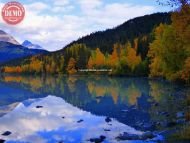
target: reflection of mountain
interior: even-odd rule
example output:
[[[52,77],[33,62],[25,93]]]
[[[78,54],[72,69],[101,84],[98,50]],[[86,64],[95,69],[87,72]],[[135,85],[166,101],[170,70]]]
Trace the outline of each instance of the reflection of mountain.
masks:
[[[115,120],[111,121],[112,126],[105,122],[105,117],[98,117],[87,112],[81,110],[67,103],[61,98],[56,97],[52,96],[48,96],[48,97],[40,99],[28,100],[21,103],[12,111],[6,115],[0,118],[0,133],[2,133],[9,130],[12,134],[6,137],[2,135],[0,135],[0,138],[7,141],[22,142],[32,142],[37,143],[58,142],[71,143],[82,142],[82,143],[89,142],[88,139],[98,137],[102,135],[106,136],[106,143],[117,143],[116,137],[121,133],[125,132],[135,134],[142,134],[142,132],[136,130]],[[109,129],[110,131],[109,133],[105,132],[104,129]],[[76,122],[82,119],[83,121],[81,124]],[[35,108],[40,105],[43,108]],[[130,143],[136,142],[135,140]]]
[[[73,105],[97,115],[109,116],[117,119],[121,122],[130,125],[134,126],[137,121],[141,120],[141,116],[146,117],[148,113],[139,111],[141,110],[131,110],[133,105],[138,105],[137,101],[137,97],[141,96],[141,92],[148,94],[148,83],[146,79],[139,79],[131,78],[126,81],[125,79],[119,78],[95,77],[73,77],[65,78],[61,77],[57,78],[49,77],[38,77],[10,76],[6,76],[1,80],[3,85],[0,85],[0,89],[7,90],[10,95],[7,97],[5,93],[0,97],[4,103],[0,103],[3,105],[25,100],[29,98],[36,98],[43,97],[50,94],[58,96],[63,98],[69,103],[73,104]],[[9,90],[5,88],[4,84],[9,86]],[[129,112],[122,112],[122,110],[126,110],[129,109]],[[144,119],[147,121],[150,119],[146,118]],[[134,93],[131,95],[129,94]]]
[[[11,104],[7,106],[0,106],[0,117],[1,117],[10,112],[20,103],[14,103],[12,104]]]
[[[178,107],[183,107],[181,101],[176,107],[176,105],[175,101],[179,101],[171,99],[171,95],[175,93],[178,88],[174,89],[173,85],[163,81],[151,80],[146,79],[148,78],[120,78],[98,77],[76,77],[72,76],[68,77],[53,77],[49,76],[45,77],[13,76],[5,76],[0,79],[0,106],[10,104],[16,102],[20,102],[29,98],[39,98],[44,97],[48,95],[55,95],[62,98],[69,103],[93,114],[101,116],[101,115],[115,118],[119,121],[128,125],[132,126],[136,126],[136,122],[151,122],[152,119],[157,120],[157,119],[153,117],[158,117],[156,112],[165,111],[169,112],[173,109],[172,113],[175,117],[175,112]],[[159,102],[160,107],[153,106],[152,102],[156,102],[154,101]]]

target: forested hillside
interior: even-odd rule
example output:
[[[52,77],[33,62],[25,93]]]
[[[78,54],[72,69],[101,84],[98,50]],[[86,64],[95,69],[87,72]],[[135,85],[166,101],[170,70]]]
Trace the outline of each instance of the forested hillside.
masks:
[[[103,70],[105,74],[114,75],[141,76],[164,77],[171,80],[178,80],[189,81],[190,73],[189,69],[190,61],[190,53],[189,48],[190,44],[188,39],[189,37],[189,28],[190,8],[189,4],[184,4],[178,11],[171,13],[159,13],[145,16],[133,19],[115,28],[101,32],[94,33],[73,42],[61,50],[52,53],[48,55],[40,56],[34,56],[17,62],[16,66],[12,66],[8,65],[2,68],[1,67],[1,72],[10,73],[25,73],[48,74],[80,74],[84,72],[90,74],[99,74]],[[14,65],[14,62],[10,63]]]
[[[190,28],[190,5],[187,0],[183,1],[182,0],[182,4],[178,11],[172,13],[172,24],[168,25],[164,24],[162,24],[158,27],[156,29],[154,33],[155,40],[150,44],[150,48],[148,56],[151,60],[150,67],[150,76],[155,77],[155,76],[160,77],[164,77],[170,80],[181,80],[185,81],[190,82]]]
[[[112,72],[109,74],[130,75],[148,75],[148,62],[147,55],[149,47],[149,43],[153,41],[153,31],[160,23],[169,24],[171,23],[170,17],[170,13],[155,13],[157,14],[148,15],[130,20],[119,26],[115,28],[100,32],[93,33],[78,40],[73,42],[65,47],[63,49],[44,56],[35,56],[31,58],[27,58],[19,61],[14,61],[7,65],[15,65],[15,62],[17,66],[9,67],[2,68],[2,72],[8,72],[37,73],[48,73],[53,74],[64,73],[68,73],[72,74],[77,72],[78,69],[112,69]]]
[[[76,43],[80,44],[84,44],[92,50],[95,50],[97,47],[100,48],[103,53],[111,53],[113,50],[113,45],[117,43],[124,44],[128,43],[129,42],[133,43],[134,39],[138,38],[139,40],[139,46],[138,44],[139,49],[139,53],[143,54],[144,57],[146,53],[143,53],[144,49],[146,51],[147,46],[145,40],[144,40],[146,36],[147,40],[147,41],[151,39],[150,35],[154,28],[156,28],[160,23],[164,23],[168,24],[171,23],[170,14],[168,13],[155,13],[157,14],[148,15],[129,20],[121,25],[116,27],[112,29],[109,29],[105,31],[101,31],[99,32],[93,33],[78,40],[71,43],[67,46],[65,47],[69,47]],[[60,51],[64,51],[65,48],[64,48]]]

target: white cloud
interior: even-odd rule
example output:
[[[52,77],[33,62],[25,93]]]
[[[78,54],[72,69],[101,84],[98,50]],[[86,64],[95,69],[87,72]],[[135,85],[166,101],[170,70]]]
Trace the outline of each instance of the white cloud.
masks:
[[[74,6],[70,5],[66,6],[63,6],[65,7],[59,6],[54,6],[53,9],[51,9],[52,12],[57,13],[63,13],[67,12],[67,13],[73,10],[74,8]]]
[[[64,6],[69,4],[70,2],[70,0],[52,0],[55,2],[53,4],[56,6]]]
[[[8,25],[3,22],[0,17],[0,26],[2,30],[4,30],[14,36],[19,42],[23,42],[25,40],[29,40],[34,43],[38,44],[47,49],[51,51],[59,49],[80,37],[84,36],[89,33],[114,27],[122,23],[131,18],[151,13],[155,11],[154,7],[150,6],[132,5],[125,3],[105,3],[101,0],[80,0],[76,2],[71,3],[71,0],[57,0],[50,3],[46,2],[36,2],[29,4],[25,4],[26,14],[24,21],[20,24],[15,26]],[[69,11],[70,8],[70,13],[64,13]],[[76,12],[72,12],[73,9]],[[62,14],[56,14],[59,12]]]
[[[150,6],[142,6],[126,4],[114,3],[112,4],[106,5],[102,8],[100,9],[92,10],[92,12],[87,12],[85,13],[92,21],[101,25],[105,28],[110,28],[117,25],[122,23],[125,21],[135,17],[141,16],[147,14],[148,14],[154,11],[154,7]]]
[[[101,6],[103,4],[102,0],[78,0],[79,3],[83,11],[88,11]]]
[[[47,4],[40,2],[35,2],[31,4],[29,4],[24,6],[26,10],[32,11],[36,13],[37,13],[41,12],[50,8]]]

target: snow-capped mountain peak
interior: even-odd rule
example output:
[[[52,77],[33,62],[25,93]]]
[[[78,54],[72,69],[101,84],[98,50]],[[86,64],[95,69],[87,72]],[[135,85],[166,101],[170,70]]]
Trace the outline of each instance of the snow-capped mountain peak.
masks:
[[[31,42],[27,40],[25,40],[22,44],[22,46],[26,47],[30,49],[38,49],[42,50],[44,49],[40,46],[36,44],[34,44]]]
[[[16,45],[20,45],[20,43],[18,42],[11,36],[5,32],[1,30],[0,31],[0,41],[5,42],[11,43]]]

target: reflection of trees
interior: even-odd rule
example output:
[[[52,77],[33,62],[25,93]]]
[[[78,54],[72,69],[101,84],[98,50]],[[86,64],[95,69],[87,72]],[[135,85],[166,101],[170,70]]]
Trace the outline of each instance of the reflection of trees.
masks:
[[[20,83],[26,85],[28,85],[31,89],[31,90],[35,92],[36,90],[40,89],[43,85],[42,80],[38,77],[35,78],[23,76],[5,76],[4,79],[4,81],[9,83],[10,82]]]
[[[87,85],[90,93],[91,93],[91,95],[99,97],[107,96],[111,96],[115,104],[119,101],[118,100],[119,98],[121,102],[130,104],[131,105],[135,105],[137,101],[137,98],[141,96],[141,92],[137,85],[135,84],[138,82],[133,82],[133,80],[132,78],[127,80],[120,78],[103,78],[99,79],[91,79],[87,81]]]
[[[69,76],[67,80],[66,79],[67,83],[67,84],[71,93],[74,93],[76,90],[76,84],[77,78],[73,76]]]
[[[21,86],[30,90],[35,93],[40,93],[56,95],[60,96],[64,96],[64,97],[70,94],[69,97],[65,97],[71,99],[72,101],[77,100],[83,100],[81,101],[75,101],[78,102],[82,102],[86,100],[84,99],[80,99],[80,98],[85,96],[89,98],[104,97],[111,97],[111,98],[116,105],[118,101],[126,104],[132,105],[136,105],[137,101],[137,98],[141,96],[141,91],[145,90],[144,93],[147,93],[147,89],[149,88],[145,87],[148,85],[144,80],[140,81],[138,79],[132,78],[128,78],[126,81],[126,78],[113,78],[97,76],[93,77],[80,77],[76,76],[62,77],[56,77],[48,76],[44,77],[36,76],[35,77],[31,76],[5,76],[3,79],[4,83],[5,82],[11,83],[10,82],[16,83]]]
[[[131,85],[127,88],[126,95],[128,95],[128,101],[130,105],[136,105],[137,101],[137,98],[141,96],[141,92],[138,88],[137,89],[133,83],[132,85]]]
[[[115,104],[117,103],[119,94],[118,88],[117,86],[113,86],[109,81],[109,84],[99,84],[99,82],[102,83],[102,80],[101,82],[99,81],[100,82],[96,81],[88,81],[87,83],[88,89],[91,95],[97,97],[111,96]]]
[[[117,91],[118,87],[117,89],[111,88],[110,91],[110,95],[111,95],[113,100],[115,104],[117,103],[119,94],[118,93],[118,89]]]
[[[165,82],[165,84],[162,83],[164,82],[155,81],[151,80],[153,81],[149,81],[150,87],[150,94],[153,98],[154,101],[158,102],[162,100],[163,98],[164,97],[168,95],[169,94],[171,94],[171,90],[170,92],[171,89],[169,88],[168,87]],[[168,91],[167,89],[168,88]]]
[[[41,93],[42,91],[45,92],[51,92],[53,93],[57,87],[62,87],[63,85],[61,84],[60,86],[60,82],[61,82],[59,78],[48,77],[44,77],[36,76],[35,77],[31,76],[4,76],[1,80],[7,83],[18,83],[16,84],[25,88],[29,89],[35,93]]]
[[[150,95],[152,96],[152,100],[153,102],[157,102],[159,106],[156,106],[152,105],[152,107],[150,109],[150,114],[153,121],[166,122],[170,122],[176,120],[176,113],[180,111],[183,111],[184,107],[185,107],[184,102],[186,98],[186,94],[187,95],[184,87],[180,87],[178,84],[178,86],[171,83],[166,82],[157,80],[152,80],[154,81],[149,81],[150,87]]]
[[[189,98],[190,94],[190,91],[185,92],[182,88],[177,87],[167,82],[156,80],[150,80],[150,81],[145,78],[127,78],[113,77],[115,78],[96,76],[88,76],[84,77],[80,76],[71,76],[67,77],[61,76],[56,77],[48,76],[44,77],[34,76],[5,76],[0,79],[0,88],[5,89],[4,85],[9,86],[6,96],[3,96],[4,93],[1,94],[0,99],[0,104],[5,105],[3,104],[12,103],[25,100],[29,98],[38,98],[43,97],[49,95],[53,95],[61,97],[66,101],[71,104],[78,107],[97,115],[102,115],[109,116],[115,118],[124,123],[131,125],[135,125],[135,123],[142,120],[149,121],[149,117],[154,121],[164,121],[166,120],[171,121],[176,115],[176,111],[183,111],[184,104],[190,104],[190,100],[184,102],[184,99]],[[171,114],[169,117],[158,115],[159,112],[167,112]],[[149,103],[151,102],[159,102],[158,106]],[[128,112],[120,112],[124,109],[128,110]],[[178,93],[178,96],[174,96],[174,94]],[[135,104],[137,108],[133,108]]]

